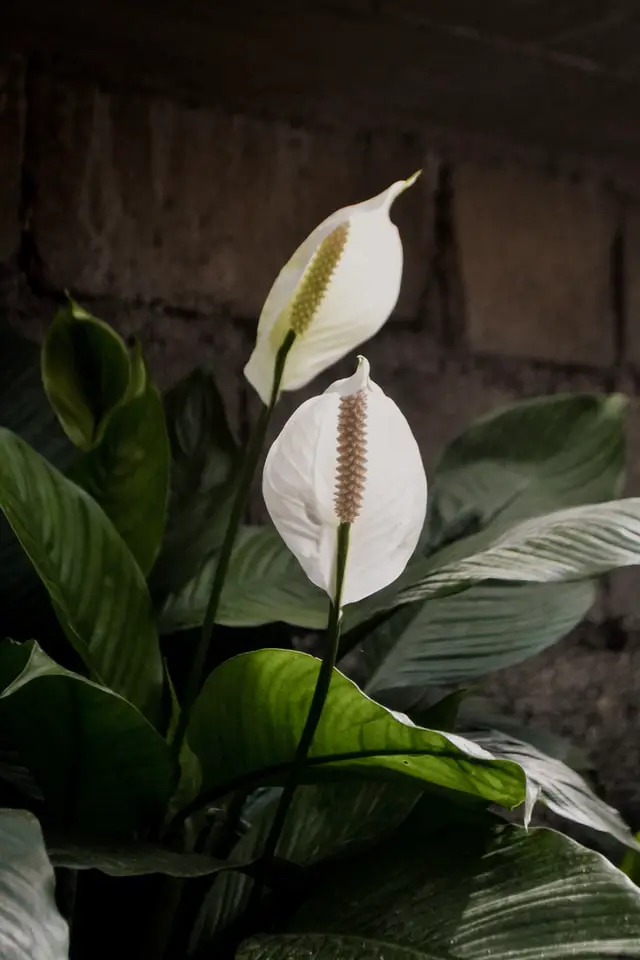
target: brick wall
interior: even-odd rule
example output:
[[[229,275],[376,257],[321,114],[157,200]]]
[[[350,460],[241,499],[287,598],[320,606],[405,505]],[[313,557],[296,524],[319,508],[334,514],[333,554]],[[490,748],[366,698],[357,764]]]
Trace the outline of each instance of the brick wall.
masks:
[[[105,88],[60,69],[42,70],[16,56],[0,58],[0,305],[17,325],[35,337],[49,320],[60,292],[67,287],[95,313],[143,339],[155,376],[166,386],[199,362],[211,365],[227,400],[234,428],[243,437],[257,406],[240,373],[251,346],[258,310],[278,269],[305,234],[334,207],[366,197],[422,166],[425,175],[394,209],[405,243],[407,269],[396,315],[367,350],[377,379],[403,408],[420,442],[429,470],[443,445],[476,416],[516,398],[557,391],[621,389],[635,396],[640,357],[640,208],[612,184],[544,160],[488,156],[465,145],[442,156],[432,149],[428,129],[398,132],[296,125],[288,121],[234,115],[126,89]],[[591,749],[612,798],[640,827],[640,725],[635,678],[640,668],[638,575],[625,574],[606,583],[588,625],[536,662],[504,673],[492,683],[496,693],[522,716],[568,733]],[[630,428],[630,491],[640,492],[640,410],[634,398]],[[304,396],[284,399],[278,416],[282,421]]]

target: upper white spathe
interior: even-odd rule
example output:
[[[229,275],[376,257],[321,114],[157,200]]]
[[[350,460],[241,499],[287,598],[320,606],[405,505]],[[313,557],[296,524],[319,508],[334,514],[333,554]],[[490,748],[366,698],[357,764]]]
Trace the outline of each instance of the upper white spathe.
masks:
[[[396,182],[378,195],[366,201],[340,209],[323,221],[304,241],[278,275],[264,304],[258,324],[256,344],[243,373],[265,404],[269,403],[273,380],[275,359],[280,343],[273,344],[270,334],[281,315],[290,310],[297,291],[320,245],[337,226],[348,224],[347,240],[323,299],[307,330],[296,339],[288,355],[281,385],[281,390],[294,390],[306,385],[318,374],[377,333],[393,311],[400,291],[403,263],[403,252],[399,231],[388,215],[395,198],[415,182],[417,174],[407,180]]]
[[[366,474],[362,508],[351,526],[348,558],[342,598],[342,604],[353,603],[382,589],[400,576],[416,548],[424,522],[427,503],[427,481],[419,449],[406,419],[398,407],[369,377],[369,363],[360,357],[358,368],[353,377],[335,382],[321,395],[304,402],[287,422],[268,452],[263,474],[263,495],[267,509],[277,530],[311,581],[335,599],[335,562],[339,521],[334,504],[336,484],[338,419],[341,397],[366,389]]]

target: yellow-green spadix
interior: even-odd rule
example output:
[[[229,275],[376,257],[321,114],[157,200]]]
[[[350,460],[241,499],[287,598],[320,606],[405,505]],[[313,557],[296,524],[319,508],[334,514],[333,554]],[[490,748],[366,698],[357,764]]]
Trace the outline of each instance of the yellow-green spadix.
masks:
[[[389,216],[392,202],[417,180],[418,173],[406,180],[395,182],[380,194],[366,201],[338,210],[314,229],[279,273],[264,304],[259,321],[255,347],[245,368],[245,375],[264,403],[270,403],[276,355],[290,330],[297,335],[287,357],[280,390],[294,390],[308,384],[315,376],[377,333],[394,309],[399,295],[403,263],[403,249],[398,229]]]
[[[268,452],[263,475],[263,495],[270,517],[287,546],[299,561],[309,579],[335,599],[335,572],[337,532],[341,523],[350,523],[349,546],[341,603],[351,604],[384,588],[400,576],[416,547],[426,515],[427,483],[421,456],[408,422],[396,404],[369,377],[369,362],[361,356],[354,376],[334,383],[321,395],[304,402],[290,418]]]

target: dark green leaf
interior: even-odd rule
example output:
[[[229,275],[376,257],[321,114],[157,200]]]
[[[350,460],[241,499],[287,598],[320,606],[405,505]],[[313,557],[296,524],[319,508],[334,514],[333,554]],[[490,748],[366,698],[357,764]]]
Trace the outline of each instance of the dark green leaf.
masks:
[[[43,383],[50,402],[63,428],[74,444],[84,450],[89,450],[100,443],[109,417],[124,399],[130,386],[131,368],[128,351],[124,342],[111,327],[89,314],[70,299],[68,305],[58,311],[44,338],[41,361]]]
[[[69,940],[68,928],[56,906],[54,891],[55,883],[54,872],[47,856],[40,827],[35,817],[25,811],[2,809],[0,813],[0,956],[5,960],[67,960]]]
[[[422,602],[401,607],[361,642],[361,654],[365,690],[376,698],[403,688],[452,685],[469,681],[524,660],[542,651],[566,635],[586,615],[594,600],[594,587],[590,580],[566,583],[540,584],[483,584],[452,596],[438,597]]]
[[[241,532],[233,553],[221,601],[217,622],[225,626],[248,627],[279,621],[310,629],[322,629],[326,627],[328,615],[328,597],[309,582],[297,561],[287,548],[275,530],[265,527],[245,527]],[[168,598],[161,617],[161,629],[166,632],[202,625],[217,559],[213,558],[181,592]]]
[[[131,701],[155,722],[159,710],[163,681],[163,668],[149,595],[143,575],[127,547],[104,513],[91,497],[56,470],[15,435],[0,427],[0,506],[48,591],[65,632],[96,678]]]
[[[466,735],[495,756],[513,760],[526,771],[532,805],[537,797],[557,815],[595,830],[608,833],[622,843],[633,847],[636,843],[630,829],[624,822],[618,812],[596,796],[583,778],[574,770],[561,761],[545,754],[530,744],[495,730],[475,733]]]
[[[303,956],[317,960],[380,960],[537,960],[585,960],[605,957],[640,958],[640,892],[604,858],[551,831],[539,829],[528,832],[510,825],[485,832],[457,827],[421,842],[415,838],[401,846],[396,842],[350,864],[341,863],[326,869],[324,885],[293,919],[283,935],[257,938],[238,950],[238,960],[287,960]]]
[[[494,412],[474,423],[446,449],[431,480],[427,540],[433,546],[459,537],[464,527],[481,529],[498,517],[504,525],[565,507],[610,499],[620,495],[624,468],[624,414],[627,400],[619,395],[573,394],[550,396],[527,400]]]
[[[118,407],[108,421],[101,442],[76,463],[70,474],[72,479],[90,493],[103,509],[127,545],[144,574],[148,576],[162,543],[169,484],[170,454],[162,401],[155,385],[148,381],[144,373],[145,385],[144,390]]]
[[[35,449],[61,470],[65,471],[76,457],[76,451],[62,430],[44,392],[40,372],[38,347],[0,322],[0,424],[18,434]],[[39,585],[37,577],[5,518],[0,515],[0,607],[3,617],[8,617],[13,609],[19,610],[26,598],[30,599]]]
[[[88,840],[71,839],[61,836],[47,836],[47,849],[52,863],[56,867],[78,870],[94,869],[111,876],[125,877],[161,874],[179,878],[201,877],[240,868],[242,864],[218,859],[201,854],[181,852],[150,843],[109,844]]]
[[[195,370],[165,395],[164,403],[172,457],[170,498],[165,539],[153,576],[153,587],[162,595],[179,591],[195,577],[220,546],[226,528],[231,484],[238,456],[237,446],[229,428],[222,399],[211,374],[202,370]]]
[[[411,711],[411,719],[420,726],[443,731],[455,731],[457,727],[457,718],[462,705],[469,694],[469,690],[460,688],[422,707],[418,713]]]
[[[175,772],[168,745],[137,709],[120,696],[55,664],[35,642],[19,645],[6,641],[0,647],[0,719],[9,731],[22,759],[42,790],[49,816],[57,822],[81,831],[121,834],[147,825],[150,818],[163,814],[175,784]]]
[[[409,814],[420,794],[419,786],[370,782],[344,782],[298,787],[276,851],[278,856],[298,865],[308,865],[341,854],[353,854],[390,835]],[[246,905],[252,885],[252,879],[238,872],[229,872],[217,878],[202,908],[193,935],[193,945],[206,942],[236,919]],[[258,857],[264,846],[280,795],[280,790],[270,789],[261,792],[245,806],[243,817],[251,826],[232,851],[234,860],[252,861]]]
[[[207,680],[195,706],[187,736],[202,765],[204,795],[221,792],[234,783],[282,783],[293,757],[305,722],[321,662],[308,655],[291,651],[266,649],[238,656],[220,665]],[[425,781],[513,807],[525,800],[525,782],[521,769],[515,764],[494,761],[490,755],[460,738],[418,728],[369,699],[345,676],[335,671],[304,775],[306,782],[347,776]]]

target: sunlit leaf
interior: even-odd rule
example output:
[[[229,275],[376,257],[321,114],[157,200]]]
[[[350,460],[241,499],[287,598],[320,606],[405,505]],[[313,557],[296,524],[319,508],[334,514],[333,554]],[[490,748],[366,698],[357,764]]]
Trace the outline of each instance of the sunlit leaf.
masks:
[[[208,678],[195,705],[188,732],[189,742],[202,763],[204,796],[222,792],[236,784],[282,783],[295,752],[308,712],[320,665],[317,659],[294,651],[264,649],[235,657],[219,666]],[[523,802],[525,794],[524,776],[518,765],[494,760],[489,753],[456,736],[422,729],[404,721],[363,694],[357,686],[336,670],[304,772],[304,782],[339,778],[345,775],[367,778],[423,781],[477,796],[511,807]]]

